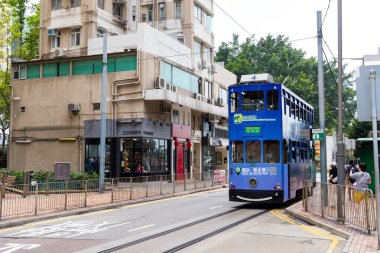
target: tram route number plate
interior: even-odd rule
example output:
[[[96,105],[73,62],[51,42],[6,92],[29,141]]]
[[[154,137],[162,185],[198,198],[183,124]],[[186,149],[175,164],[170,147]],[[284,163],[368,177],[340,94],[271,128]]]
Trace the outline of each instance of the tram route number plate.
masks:
[[[324,130],[322,129],[312,129],[312,139],[315,140],[323,140],[324,138]]]

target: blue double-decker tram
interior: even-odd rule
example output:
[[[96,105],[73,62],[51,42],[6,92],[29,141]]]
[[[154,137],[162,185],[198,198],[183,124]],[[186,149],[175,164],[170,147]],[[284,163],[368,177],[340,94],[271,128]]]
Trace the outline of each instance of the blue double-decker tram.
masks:
[[[313,107],[288,89],[284,85],[273,83],[273,77],[267,74],[242,75],[240,84],[229,87],[229,162],[229,174],[229,200],[266,203],[281,203],[296,197],[301,192],[303,181],[309,179],[311,175],[309,158],[310,134],[310,129],[313,124],[314,114]]]

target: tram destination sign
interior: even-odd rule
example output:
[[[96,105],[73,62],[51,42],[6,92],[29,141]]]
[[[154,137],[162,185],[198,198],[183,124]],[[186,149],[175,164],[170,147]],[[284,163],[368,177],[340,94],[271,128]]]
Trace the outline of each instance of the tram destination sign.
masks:
[[[323,140],[324,138],[324,130],[322,129],[312,129],[312,139],[315,140]]]
[[[261,134],[261,127],[259,126],[248,126],[246,127],[245,128],[245,133],[248,134]]]

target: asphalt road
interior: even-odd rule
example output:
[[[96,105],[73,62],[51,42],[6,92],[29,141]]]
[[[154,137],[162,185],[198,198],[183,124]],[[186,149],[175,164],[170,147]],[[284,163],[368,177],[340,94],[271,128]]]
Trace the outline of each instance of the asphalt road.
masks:
[[[229,202],[227,188],[212,191],[199,193],[118,208],[86,214],[67,217],[0,230],[0,253],[8,253],[15,252],[19,253],[72,252],[173,252],[232,252],[306,252],[310,253],[325,252],[341,252],[345,244],[345,240],[328,232],[292,220],[283,214],[282,209],[287,205],[277,206],[249,205]],[[182,245],[184,248],[175,248]]]

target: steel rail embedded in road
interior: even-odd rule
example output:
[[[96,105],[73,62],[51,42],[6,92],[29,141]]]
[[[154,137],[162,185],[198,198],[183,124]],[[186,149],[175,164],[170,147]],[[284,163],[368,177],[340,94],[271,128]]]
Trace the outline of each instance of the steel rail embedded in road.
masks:
[[[183,244],[177,246],[164,252],[165,253],[169,253],[176,252],[183,249],[200,242],[213,236],[232,228],[250,220],[260,216],[270,211],[271,210],[267,210],[263,211],[243,219],[226,226],[207,234],[187,242]]]
[[[139,244],[144,242],[150,240],[169,234],[189,227],[199,224],[203,222],[211,220],[228,214],[239,210],[241,209],[235,209],[224,212],[208,217],[199,220],[180,226],[152,235],[143,238],[130,242],[113,247],[102,251],[99,251],[99,253],[107,253],[112,252]],[[251,218],[255,218],[251,216],[247,218],[253,219]]]

